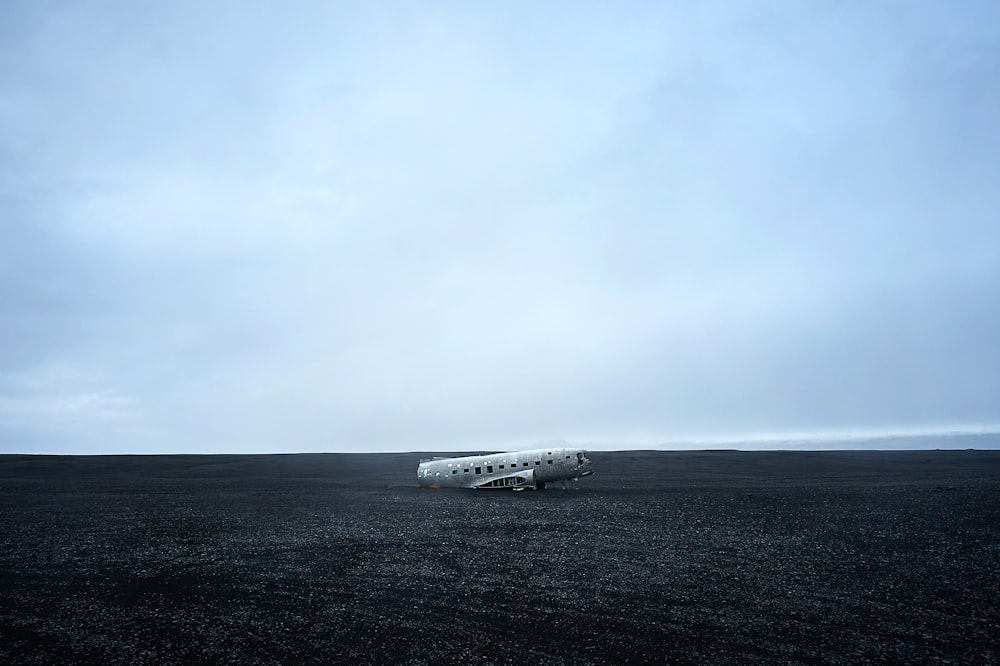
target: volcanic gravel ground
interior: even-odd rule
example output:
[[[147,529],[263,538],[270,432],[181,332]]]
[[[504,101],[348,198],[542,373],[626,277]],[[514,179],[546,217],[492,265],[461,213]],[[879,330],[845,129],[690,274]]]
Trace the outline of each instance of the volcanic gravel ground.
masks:
[[[539,492],[433,490],[413,487],[419,454],[359,455],[96,457],[0,456],[0,662],[7,663],[501,663],[1000,663],[1000,451],[925,451],[917,452],[592,452],[596,474],[570,486]]]

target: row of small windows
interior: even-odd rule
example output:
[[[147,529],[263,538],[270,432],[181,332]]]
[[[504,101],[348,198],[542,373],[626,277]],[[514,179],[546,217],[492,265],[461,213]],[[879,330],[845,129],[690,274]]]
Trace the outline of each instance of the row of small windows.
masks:
[[[454,464],[454,469],[450,470],[452,475],[456,475],[461,468],[464,474],[470,473],[470,469],[474,469],[474,473],[478,475],[483,473],[483,465],[467,468],[462,468],[460,463],[447,463],[447,467],[451,469]],[[486,474],[494,473],[494,466],[488,460],[486,466]],[[518,462],[511,462],[508,467],[512,470],[517,468]],[[522,467],[530,467],[530,462],[522,462]],[[501,470],[505,469],[506,462],[497,466]],[[541,460],[535,460],[534,463],[537,467],[541,465]],[[554,464],[552,458],[545,461],[550,465]],[[425,470],[425,476],[430,475],[430,470]],[[434,476],[440,476],[442,472],[435,472]],[[565,459],[570,460],[572,456],[566,455]]]
[[[473,468],[462,468],[460,464],[454,463],[454,468],[451,472],[453,475],[458,473],[459,469],[464,473],[469,473],[470,469],[474,469],[474,474],[482,474],[482,466],[477,466]],[[486,464],[486,473],[494,473],[494,466],[491,464]],[[509,469],[515,469],[518,465],[517,461],[509,464]],[[496,466],[501,470],[505,469],[507,463],[503,463]],[[521,462],[522,467],[530,467],[530,462]],[[541,460],[535,460],[534,463],[537,467],[541,465]],[[552,465],[554,460],[548,459],[545,463]],[[453,463],[448,463],[447,467],[452,469]],[[571,456],[567,455],[565,459],[571,459]]]
[[[494,469],[493,465],[488,463],[486,466],[487,468],[487,473],[492,473]],[[451,473],[456,473],[462,466],[458,463],[454,463],[454,465],[455,469]],[[510,469],[515,469],[518,465],[517,461],[509,464]],[[534,463],[537,467],[541,465],[541,460],[535,460]],[[500,469],[505,469],[506,462],[497,466]],[[523,467],[529,467],[530,463],[528,462],[521,463]],[[482,466],[475,468],[477,473],[481,473]],[[547,464],[552,465],[554,460],[548,458]],[[464,468],[462,472],[468,473],[471,468]],[[448,468],[453,468],[453,463],[447,463]],[[567,460],[571,459],[571,456],[564,456]]]
[[[473,468],[475,474],[482,474],[483,466],[477,466]],[[494,473],[494,465],[486,465],[486,473]],[[456,468],[451,471],[453,475],[458,473],[459,468],[456,464]],[[515,462],[510,464],[510,469],[514,469],[518,466]],[[471,468],[463,468],[462,473],[469,473]],[[536,466],[541,466],[541,461],[533,461]],[[523,467],[529,467],[529,462],[522,462]],[[501,470],[505,468],[504,463],[497,466]],[[553,464],[553,460],[546,460],[547,464]],[[453,466],[448,463],[448,467]]]

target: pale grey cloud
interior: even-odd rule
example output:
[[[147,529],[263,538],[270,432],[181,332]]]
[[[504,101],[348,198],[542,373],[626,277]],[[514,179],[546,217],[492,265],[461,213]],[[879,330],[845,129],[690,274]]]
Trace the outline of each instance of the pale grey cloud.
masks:
[[[14,5],[0,58],[0,254],[1,418],[9,448],[40,450],[298,450],[454,448],[518,444],[551,437],[625,443],[738,433],[997,424],[1000,406],[997,229],[998,45],[989,28],[998,11],[988,5],[688,5],[630,4],[502,5],[293,3],[287,6],[179,3],[145,7],[109,3]]]

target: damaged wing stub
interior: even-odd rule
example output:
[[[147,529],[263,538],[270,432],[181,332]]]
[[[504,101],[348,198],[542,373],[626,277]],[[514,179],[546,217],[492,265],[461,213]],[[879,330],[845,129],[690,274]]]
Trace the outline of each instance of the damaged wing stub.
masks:
[[[544,489],[547,482],[573,480],[593,474],[592,465],[584,450],[571,448],[553,448],[450,458],[436,458],[421,460],[417,472],[418,485],[424,487],[451,487],[481,489],[492,489],[529,490]]]

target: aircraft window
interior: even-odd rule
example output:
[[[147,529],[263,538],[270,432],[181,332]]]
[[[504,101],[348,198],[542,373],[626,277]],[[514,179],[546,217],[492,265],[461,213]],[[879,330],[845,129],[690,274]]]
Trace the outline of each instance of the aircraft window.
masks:
[[[547,462],[547,464],[553,464],[553,462],[550,458]]]
[[[479,467],[477,467],[475,468],[475,472],[476,474],[480,474],[482,473],[481,470],[483,468]]]
[[[529,465],[529,463],[528,462],[524,462],[523,465],[524,467],[528,467]]]
[[[572,457],[568,455],[567,454],[566,459],[570,459]]]
[[[457,469],[453,470],[452,469],[452,474],[457,474]]]
[[[492,465],[488,465],[487,468],[487,473],[492,473],[493,471],[493,467]]]
[[[499,467],[499,469],[504,469],[504,464],[500,464]]]
[[[541,464],[541,462],[537,460],[536,459],[535,464],[536,466]]]
[[[465,474],[469,472],[469,469],[467,468],[463,470]]]

